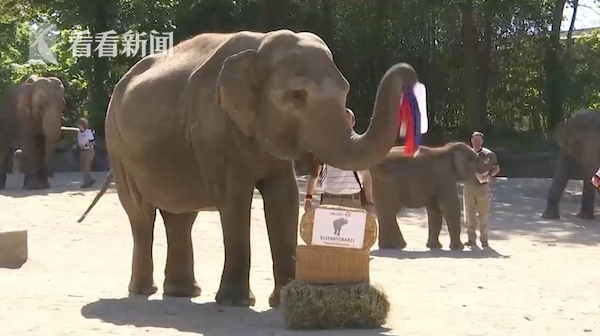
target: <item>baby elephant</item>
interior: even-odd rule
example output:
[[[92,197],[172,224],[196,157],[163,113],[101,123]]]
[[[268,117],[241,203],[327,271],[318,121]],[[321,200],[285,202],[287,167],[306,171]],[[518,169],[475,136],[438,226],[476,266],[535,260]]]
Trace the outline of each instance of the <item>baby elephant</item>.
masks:
[[[391,149],[385,160],[374,166],[370,170],[373,182],[373,195],[379,226],[379,248],[406,248],[406,243],[396,220],[397,213],[403,208],[409,208],[413,209],[425,207],[427,211],[429,235],[426,247],[433,249],[443,248],[439,238],[442,225],[442,218],[445,218],[450,238],[450,249],[461,250],[465,247],[460,239],[461,229],[461,207],[459,198],[456,191],[456,183],[467,178],[475,178],[475,173],[483,168],[479,166],[478,156],[467,144],[455,142],[441,147],[430,148],[422,145],[416,157],[403,157],[403,147],[395,147]]]
[[[338,218],[333,222],[334,230],[334,235],[336,235],[340,236],[341,227],[347,224],[348,224],[348,220],[344,218]]]

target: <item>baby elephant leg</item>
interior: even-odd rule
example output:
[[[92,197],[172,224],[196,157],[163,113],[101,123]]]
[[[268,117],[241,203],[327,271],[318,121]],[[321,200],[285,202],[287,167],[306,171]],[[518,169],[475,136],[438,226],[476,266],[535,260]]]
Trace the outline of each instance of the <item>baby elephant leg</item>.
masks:
[[[428,223],[428,240],[426,246],[431,249],[440,249],[443,247],[439,240],[439,236],[441,231],[442,221],[442,212],[439,205],[437,200],[433,200],[430,204],[426,206]]]
[[[461,230],[461,208],[460,201],[457,194],[453,192],[440,199],[439,206],[445,219],[447,225],[448,231],[450,238],[450,248],[454,250],[461,250],[464,248],[464,244],[462,243],[460,238]]]

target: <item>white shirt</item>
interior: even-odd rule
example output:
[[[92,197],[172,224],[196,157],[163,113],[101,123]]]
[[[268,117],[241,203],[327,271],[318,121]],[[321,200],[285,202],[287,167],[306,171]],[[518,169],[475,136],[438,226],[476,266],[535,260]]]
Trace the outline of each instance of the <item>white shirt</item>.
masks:
[[[78,136],[78,143],[80,148],[87,149],[92,147],[89,144],[89,142],[94,140],[94,136],[91,130],[87,129],[82,132],[83,131],[79,131]]]
[[[484,174],[476,173],[476,177],[481,184],[486,183],[490,181],[491,176],[488,175],[487,178],[483,178]],[[484,147],[482,147],[479,151],[473,150],[478,154],[483,154],[486,156],[491,152],[490,150]],[[484,164],[488,164],[490,159],[489,157],[485,157],[483,161]],[[486,174],[490,172],[489,169],[486,173]]]
[[[329,165],[323,165],[323,168],[321,184],[324,192],[331,194],[344,194],[346,195],[359,193],[361,189],[353,171],[343,170],[337,168]]]

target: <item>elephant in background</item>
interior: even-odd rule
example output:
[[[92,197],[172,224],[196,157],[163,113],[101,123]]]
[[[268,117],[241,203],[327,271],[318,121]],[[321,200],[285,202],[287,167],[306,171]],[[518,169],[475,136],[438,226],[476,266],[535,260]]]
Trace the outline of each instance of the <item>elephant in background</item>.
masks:
[[[596,172],[600,166],[600,111],[588,109],[583,109],[575,112],[566,122],[558,124],[554,135],[559,147],[559,156],[551,186],[548,193],[546,210],[542,213],[542,218],[549,219],[560,219],[559,208],[560,199],[573,172],[580,172],[583,176],[583,193],[580,210],[576,217],[583,219],[595,219],[594,210],[595,188],[590,182],[591,178]]]
[[[12,160],[13,154],[17,148],[23,151],[23,160],[21,169],[24,174],[23,188],[31,190],[50,188],[48,178],[53,176],[50,166],[50,160],[58,144],[61,133],[62,113],[65,107],[65,91],[62,81],[58,78],[32,75],[24,82],[7,88],[3,96],[3,103],[0,112],[0,190],[5,187],[7,172]]]
[[[477,153],[465,143],[453,142],[441,147],[431,147],[421,146],[418,153],[415,157],[407,157],[403,155],[404,148],[400,146],[394,147],[389,153],[386,159],[370,168],[373,181],[373,195],[379,226],[379,249],[396,248],[403,249],[407,245],[399,227],[396,216],[401,209],[406,208],[414,209],[426,207],[427,213],[429,234],[426,246],[432,249],[442,248],[439,238],[444,217],[450,237],[450,249],[461,250],[465,247],[460,239],[461,231],[461,203],[456,191],[456,183],[463,180],[475,178],[475,173],[488,171],[495,162],[493,158],[489,160],[480,159]]]
[[[215,206],[220,213],[225,249],[225,260],[220,286],[215,298],[219,304],[241,306],[255,305],[255,298],[249,286],[250,258],[250,214],[254,188],[259,189],[264,201],[264,209],[272,256],[275,287],[268,302],[273,307],[280,304],[280,289],[295,277],[294,255],[297,242],[299,207],[299,192],[292,161],[310,152],[320,161],[346,170],[365,170],[373,163],[383,159],[392,147],[398,133],[398,110],[404,89],[417,83],[416,71],[408,64],[395,64],[384,75],[379,85],[371,123],[366,133],[357,135],[346,122],[346,101],[350,86],[335,64],[330,50],[320,37],[311,33],[279,30],[266,33],[249,32],[201,34],[175,45],[172,56],[154,54],[140,60],[118,82],[111,97],[105,122],[105,137],[111,168],[110,177],[115,179],[119,199],[130,221],[134,244],[131,276],[128,289],[131,293],[148,295],[158,291],[153,279],[153,233],[156,209],[162,214],[167,234],[167,257],[163,287],[165,295],[193,297],[201,294],[195,279],[191,231],[199,210]]]

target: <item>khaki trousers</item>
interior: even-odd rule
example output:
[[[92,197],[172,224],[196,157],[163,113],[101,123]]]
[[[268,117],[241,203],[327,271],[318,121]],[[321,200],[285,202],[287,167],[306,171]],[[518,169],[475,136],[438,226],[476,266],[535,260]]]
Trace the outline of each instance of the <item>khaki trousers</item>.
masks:
[[[360,194],[356,194],[356,197],[352,199],[348,198],[342,198],[335,195],[322,194],[320,204],[336,205],[349,207],[356,208],[362,208],[360,198]]]
[[[95,151],[93,147],[89,149],[84,149],[80,150],[80,163],[81,171],[83,172],[84,182],[83,180],[84,185],[90,183],[93,179],[90,173],[93,160],[95,155]]]
[[[491,201],[491,192],[488,183],[485,183],[480,185],[466,184],[464,185],[463,196],[463,202],[466,221],[467,233],[469,242],[475,242],[477,237],[476,233],[476,229],[479,224],[480,236],[480,241],[483,243],[488,241],[489,230],[488,225],[488,218]]]

